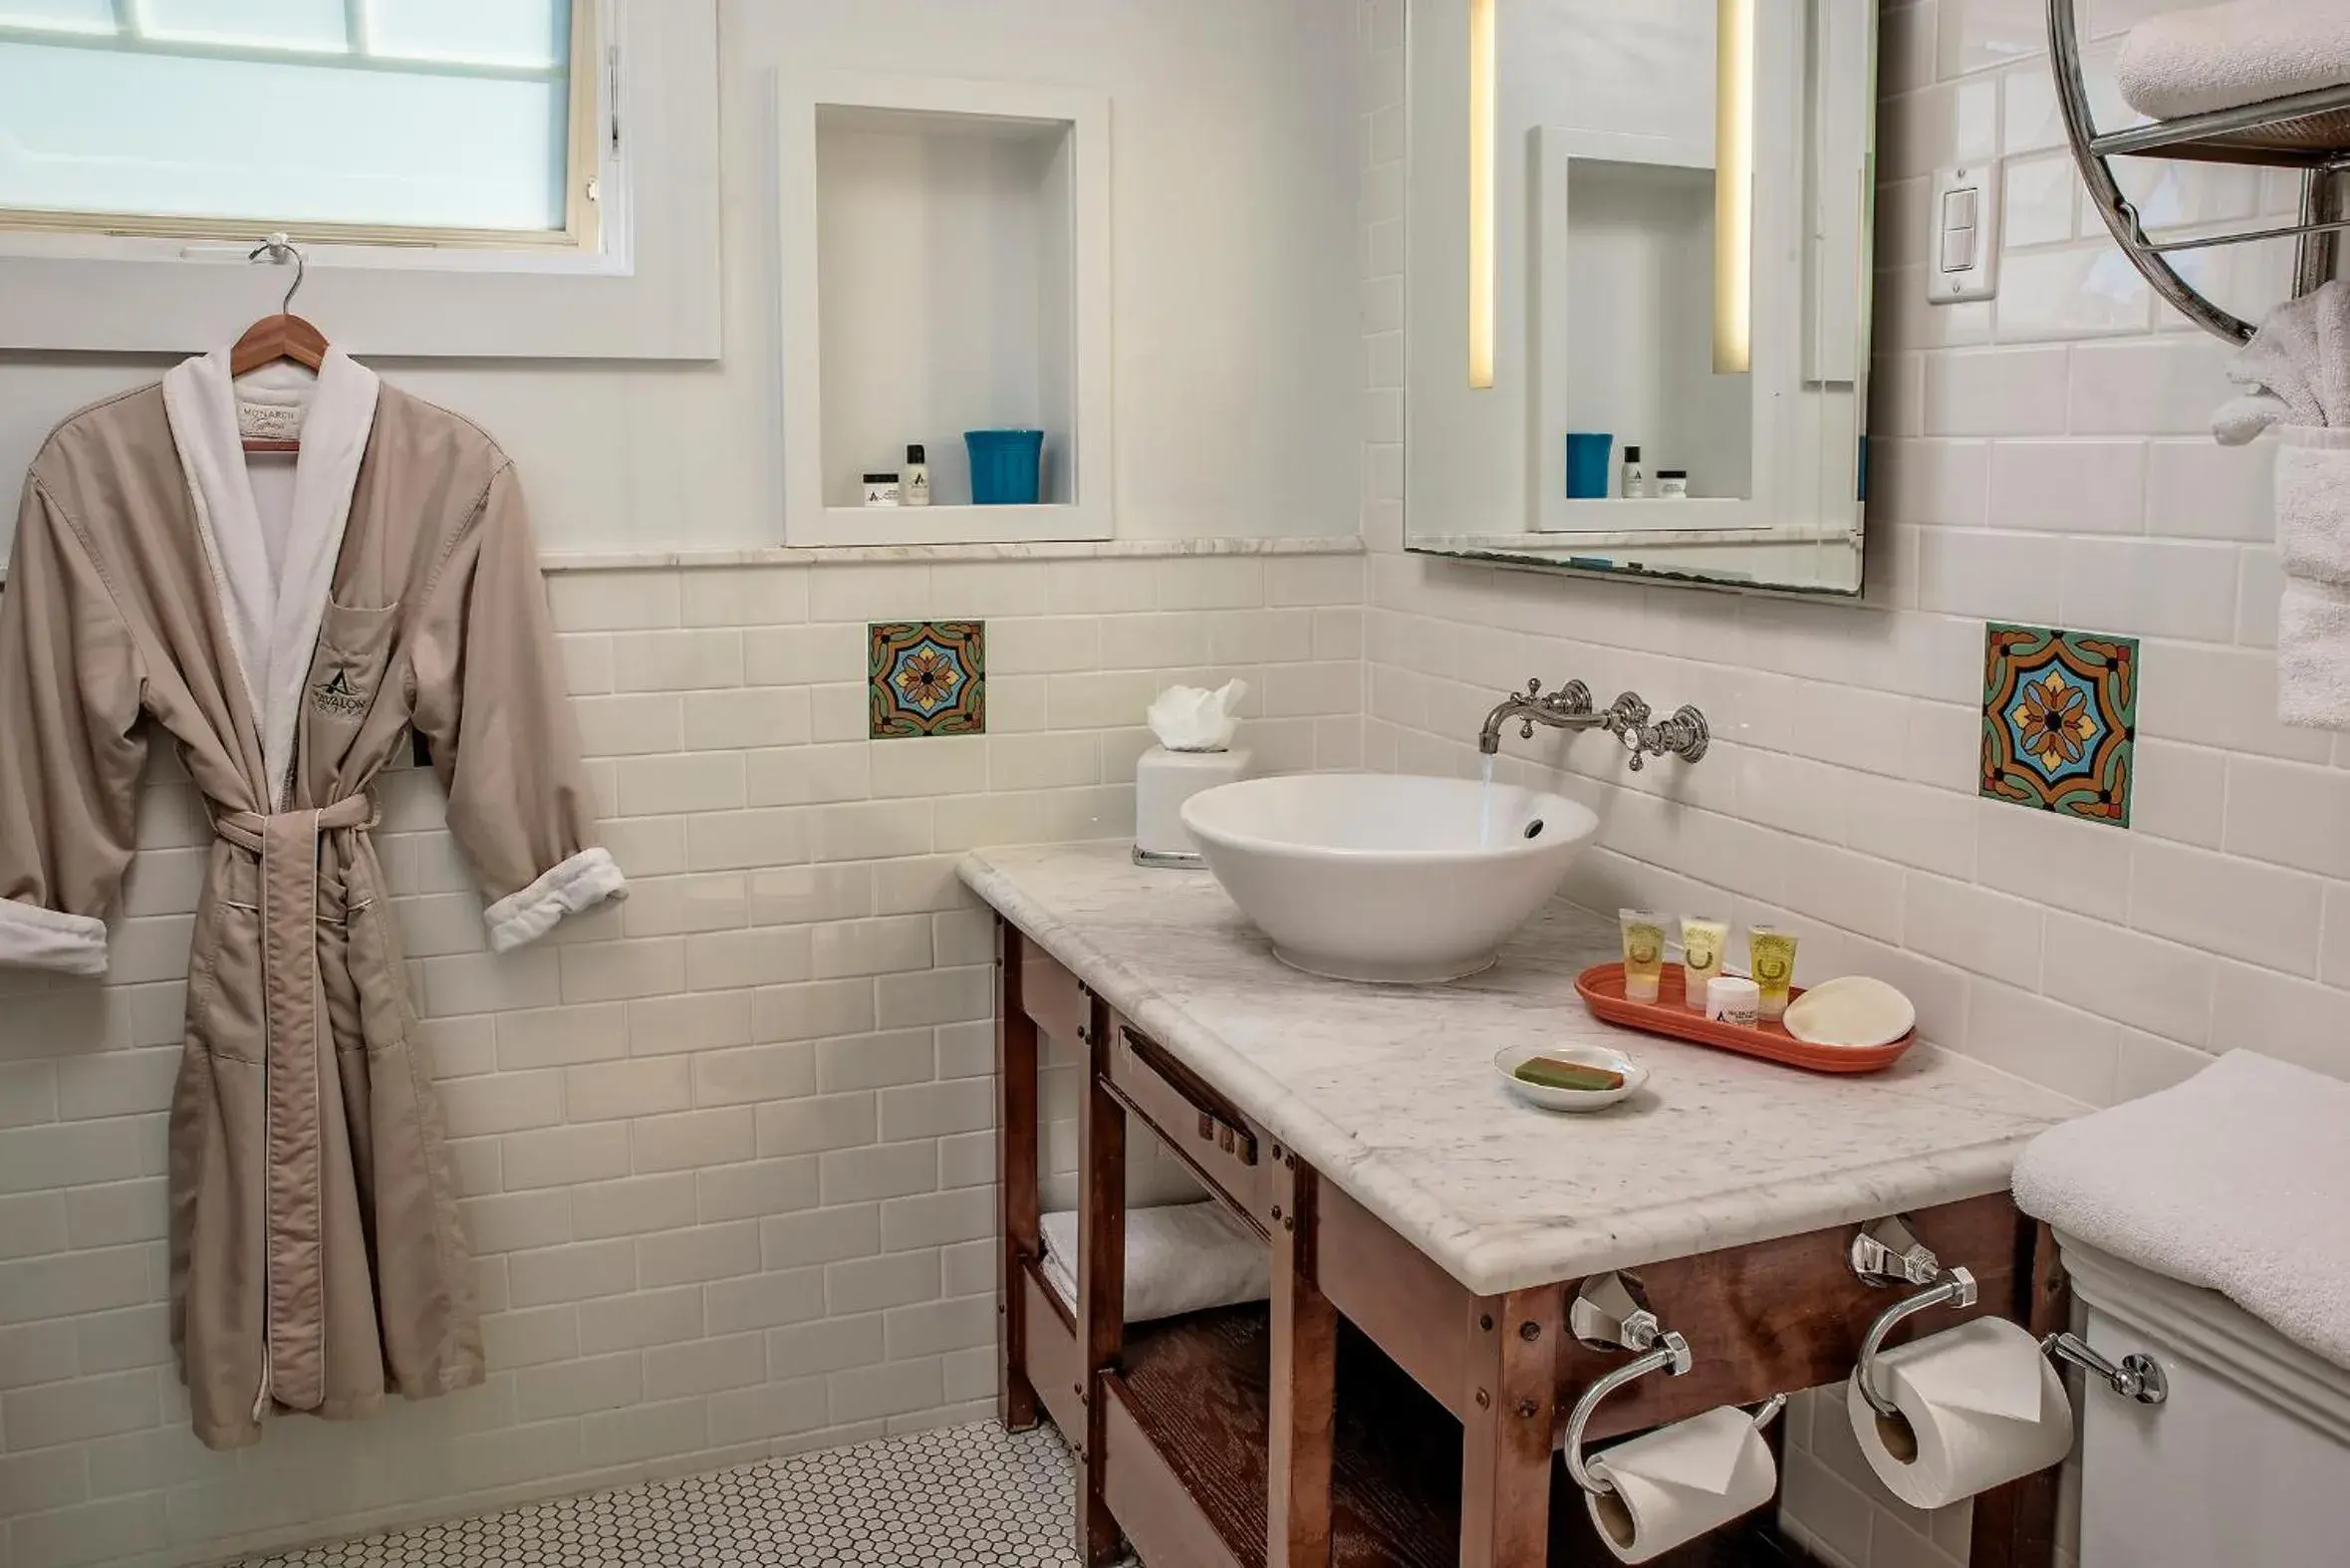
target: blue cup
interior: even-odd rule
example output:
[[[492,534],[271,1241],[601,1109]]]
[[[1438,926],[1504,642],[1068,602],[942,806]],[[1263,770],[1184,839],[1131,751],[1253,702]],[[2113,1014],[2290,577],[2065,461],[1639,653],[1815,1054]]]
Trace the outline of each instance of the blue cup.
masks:
[[[1613,435],[1605,432],[1568,432],[1565,437],[1565,492],[1568,499],[1603,499],[1609,496]]]
[[[965,437],[970,466],[973,504],[980,505],[1035,505],[1040,499],[1043,431],[1032,429],[967,430]]]

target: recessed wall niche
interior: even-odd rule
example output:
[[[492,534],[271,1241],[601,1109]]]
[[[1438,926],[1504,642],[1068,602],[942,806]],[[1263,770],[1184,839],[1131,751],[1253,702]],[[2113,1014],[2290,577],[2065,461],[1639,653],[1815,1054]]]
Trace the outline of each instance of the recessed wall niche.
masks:
[[[917,78],[784,75],[778,85],[787,543],[795,546],[1106,539],[1113,536],[1107,97],[1077,89]],[[1042,476],[1036,504],[975,505],[964,434],[988,428],[1043,431]],[[865,474],[898,471],[913,443],[925,448],[932,499],[927,508],[862,506]]]

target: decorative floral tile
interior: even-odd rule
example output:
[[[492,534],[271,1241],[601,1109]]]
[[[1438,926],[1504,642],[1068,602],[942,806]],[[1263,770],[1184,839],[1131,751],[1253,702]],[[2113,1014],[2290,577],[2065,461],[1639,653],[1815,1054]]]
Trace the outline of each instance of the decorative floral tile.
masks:
[[[1980,795],[2032,808],[2128,828],[2130,822],[2139,651],[2136,639],[1992,623],[1987,627]]]
[[[975,620],[869,624],[870,736],[875,739],[985,733],[984,623]]]

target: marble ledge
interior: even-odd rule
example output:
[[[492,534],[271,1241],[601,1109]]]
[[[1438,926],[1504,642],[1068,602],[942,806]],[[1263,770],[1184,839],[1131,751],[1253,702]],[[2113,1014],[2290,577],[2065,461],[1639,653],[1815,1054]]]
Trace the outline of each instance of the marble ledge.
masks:
[[[1728,546],[1758,548],[1820,543],[1861,545],[1861,532],[1848,524],[1808,525],[1792,524],[1755,528],[1704,528],[1597,531],[1533,531],[1455,535],[1434,534],[1412,536],[1407,547],[1421,551],[1447,554],[1484,550],[1524,556],[1583,554],[1594,548],[1647,548],[1659,550],[1700,546],[1710,548]]]
[[[1374,987],[1315,979],[1284,967],[1207,874],[1138,869],[1123,842],[975,851],[960,863],[962,880],[1108,1003],[1479,1296],[1757,1242],[2005,1190],[2014,1160],[2033,1136],[2090,1108],[1926,1043],[1883,1073],[1842,1079],[1616,1029],[1590,1017],[1572,988],[1580,968],[1615,955],[1614,923],[1556,905],[1518,936],[1491,971],[1444,987]],[[1490,1061],[1502,1047],[1604,1041],[1631,1050],[1654,1069],[1649,1089],[1608,1113],[1570,1118],[1531,1109],[1507,1093]]]
[[[1357,535],[1334,536],[1210,537],[1068,542],[1061,541],[806,547],[766,546],[663,550],[542,551],[542,571],[567,572],[722,568],[756,566],[802,566],[998,561],[1054,561],[1258,556],[1357,556],[1365,553],[1364,541]]]

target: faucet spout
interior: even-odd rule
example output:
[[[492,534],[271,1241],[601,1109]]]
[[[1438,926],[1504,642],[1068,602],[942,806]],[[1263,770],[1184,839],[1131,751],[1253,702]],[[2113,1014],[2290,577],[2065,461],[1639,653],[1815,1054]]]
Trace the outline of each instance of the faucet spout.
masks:
[[[1479,732],[1478,749],[1486,757],[1498,753],[1501,728],[1514,719],[1521,723],[1521,738],[1531,738],[1536,725],[1575,731],[1607,725],[1609,716],[1595,713],[1589,685],[1577,678],[1551,693],[1543,694],[1539,678],[1529,680],[1525,692],[1510,692],[1488,714]]]

